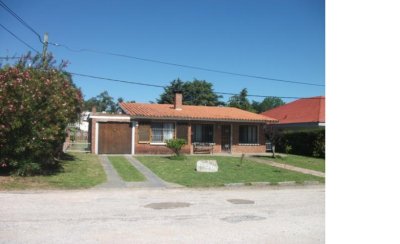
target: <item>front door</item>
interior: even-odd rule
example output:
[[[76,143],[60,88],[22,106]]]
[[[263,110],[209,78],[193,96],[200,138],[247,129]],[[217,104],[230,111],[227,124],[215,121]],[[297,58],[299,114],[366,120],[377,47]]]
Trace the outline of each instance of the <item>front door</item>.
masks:
[[[222,152],[231,152],[231,126],[229,125],[222,125],[221,128],[221,148]]]

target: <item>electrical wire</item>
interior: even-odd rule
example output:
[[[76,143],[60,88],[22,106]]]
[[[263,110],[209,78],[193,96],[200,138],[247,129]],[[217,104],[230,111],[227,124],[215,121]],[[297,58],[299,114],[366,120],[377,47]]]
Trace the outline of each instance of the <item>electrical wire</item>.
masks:
[[[186,68],[199,70],[217,73],[219,73],[237,76],[244,77],[259,79],[267,80],[271,81],[289,83],[294,84],[314,86],[324,87],[326,85],[322,84],[312,83],[303,82],[288,80],[272,78],[262,76],[252,75],[221,70],[208,68],[204,68],[202,67],[175,63],[140,57],[110,52],[101,51],[90,49],[84,48],[86,49],[73,49],[63,44],[53,43],[48,43],[58,47],[63,47],[68,50],[74,52],[88,52],[106,55],[138,60],[142,61],[155,63]]]
[[[34,51],[37,53],[39,53],[39,51],[34,48],[30,45],[24,41],[16,35],[3,25],[0,22],[0,26],[10,34],[16,38],[18,40]]]
[[[22,24],[36,35],[41,43],[43,43],[40,34],[28,24],[12,10],[2,1],[0,0],[0,6],[1,6],[14,17]]]
[[[141,82],[136,82],[111,78],[102,77],[98,76],[91,75],[78,73],[72,72],[67,72],[72,75],[90,78],[104,80],[117,82],[130,84],[137,85],[147,86],[150,87],[167,88],[168,86],[159,85]],[[301,97],[281,96],[276,96],[256,95],[249,94],[246,96],[253,97],[270,98],[270,97],[274,98],[291,99],[319,99],[321,98],[311,97]],[[220,92],[217,91],[213,93],[224,95],[230,95],[234,96],[235,95],[240,95],[236,93]]]
[[[231,75],[250,78],[267,80],[271,81],[302,85],[317,86],[322,87],[326,86],[324,84],[320,84],[314,83],[303,82],[281,79],[273,78],[262,76],[233,72],[195,66],[191,65],[181,64],[153,59],[145,58],[124,54],[94,50],[92,49],[72,49],[66,45],[52,42],[48,42],[48,44],[58,47],[63,47],[68,50],[74,52],[89,52],[106,55],[126,58],[155,63],[186,68],[199,70],[211,72]],[[42,39],[39,33],[28,24],[20,17],[13,11],[3,2],[0,0],[0,6],[1,6],[12,15],[21,23],[30,30],[38,37],[40,42],[43,43]]]

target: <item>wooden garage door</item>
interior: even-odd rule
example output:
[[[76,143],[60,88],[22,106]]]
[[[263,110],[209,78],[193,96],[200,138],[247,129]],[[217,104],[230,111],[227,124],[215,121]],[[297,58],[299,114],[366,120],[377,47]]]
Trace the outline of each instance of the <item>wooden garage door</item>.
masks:
[[[99,123],[99,137],[98,154],[131,154],[132,133],[132,129],[130,123],[108,122],[103,123]]]

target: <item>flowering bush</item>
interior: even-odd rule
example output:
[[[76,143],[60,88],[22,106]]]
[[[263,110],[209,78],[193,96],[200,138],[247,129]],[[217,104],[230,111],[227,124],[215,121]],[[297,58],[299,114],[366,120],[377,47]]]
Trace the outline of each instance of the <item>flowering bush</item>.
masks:
[[[21,65],[0,69],[0,171],[5,171],[20,175],[29,175],[50,172],[58,167],[57,158],[62,154],[62,146],[66,136],[66,128],[68,124],[77,121],[83,102],[81,91],[75,87],[69,74],[60,70],[50,69],[29,68]]]

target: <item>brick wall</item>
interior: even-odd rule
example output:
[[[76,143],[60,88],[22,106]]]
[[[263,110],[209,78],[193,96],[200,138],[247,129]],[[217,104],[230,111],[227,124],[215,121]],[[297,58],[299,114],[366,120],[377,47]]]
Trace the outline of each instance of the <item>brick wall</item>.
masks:
[[[135,145],[135,154],[173,154],[173,151],[164,145],[145,144],[141,143]],[[184,145],[186,146],[182,147],[181,153],[184,154],[190,154],[190,146],[188,145]]]
[[[250,145],[240,144],[239,141],[239,125],[241,124],[235,124],[233,125],[232,144],[232,153],[262,153],[266,151],[265,140],[265,132],[264,134],[263,124],[258,124],[258,145]]]

